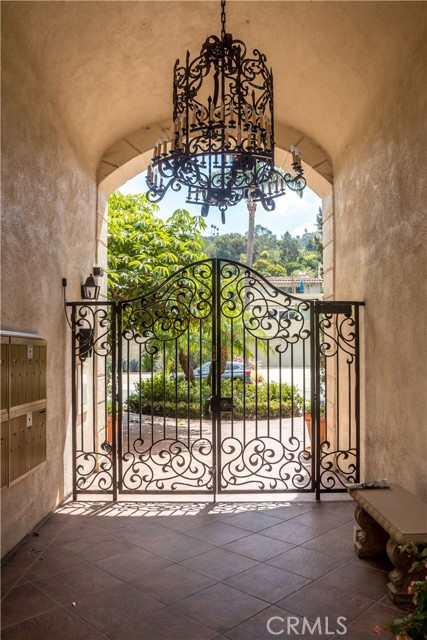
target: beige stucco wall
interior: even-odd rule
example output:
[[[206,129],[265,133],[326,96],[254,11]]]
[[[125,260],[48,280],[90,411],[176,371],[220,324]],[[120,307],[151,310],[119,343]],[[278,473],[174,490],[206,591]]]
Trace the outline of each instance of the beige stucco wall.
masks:
[[[25,58],[12,30],[5,30],[3,37],[2,110],[2,189],[2,329],[37,333],[47,340],[48,349],[47,396],[47,460],[28,477],[2,490],[2,556],[6,553],[71,490],[70,371],[70,332],[66,325],[62,300],[62,276],[68,279],[67,295],[72,299],[79,297],[80,277],[89,275],[95,255],[95,178],[82,163],[67,134],[67,127],[53,108],[41,82],[33,72],[31,59]]]
[[[405,58],[402,54],[400,66],[392,69],[367,109],[360,114],[359,123],[340,158],[335,159],[334,205],[335,299],[365,300],[364,321],[364,377],[363,412],[365,416],[363,445],[365,478],[388,478],[427,499],[427,439],[426,264],[426,159],[426,54],[424,37],[421,42],[415,42]]]

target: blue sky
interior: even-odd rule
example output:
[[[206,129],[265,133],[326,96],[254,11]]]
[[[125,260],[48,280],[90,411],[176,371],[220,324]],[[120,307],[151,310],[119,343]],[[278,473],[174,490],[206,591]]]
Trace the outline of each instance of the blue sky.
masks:
[[[272,212],[266,212],[259,203],[257,208],[255,222],[269,229],[279,237],[288,231],[294,236],[303,234],[306,228],[310,231],[315,231],[316,217],[321,200],[314,192],[306,187],[302,199],[289,189],[285,196],[276,199],[276,209]],[[217,225],[220,234],[235,232],[243,233],[247,232],[247,211],[245,202],[226,210],[226,223],[222,225],[219,210],[215,208],[211,208],[208,216],[205,220],[208,225],[204,235],[211,235],[211,224]],[[176,209],[183,208],[196,215],[200,215],[200,208],[185,203],[185,193],[184,189],[179,193],[169,192],[159,204],[160,209],[158,215],[165,219]],[[124,195],[146,192],[147,188],[145,180],[145,172],[126,182],[119,190]]]

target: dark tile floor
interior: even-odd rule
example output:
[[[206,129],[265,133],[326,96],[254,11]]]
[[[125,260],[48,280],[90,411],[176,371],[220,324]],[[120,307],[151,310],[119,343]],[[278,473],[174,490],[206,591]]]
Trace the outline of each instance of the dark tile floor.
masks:
[[[9,555],[2,567],[2,640],[206,640],[262,640],[276,638],[345,638],[349,640],[368,640],[375,637],[374,626],[383,624],[403,612],[392,605],[385,594],[388,566],[386,560],[360,561],[353,552],[353,502],[344,496],[315,503],[311,496],[278,503],[161,504],[131,503],[68,502],[60,508]],[[382,630],[381,638],[392,638],[391,634]]]

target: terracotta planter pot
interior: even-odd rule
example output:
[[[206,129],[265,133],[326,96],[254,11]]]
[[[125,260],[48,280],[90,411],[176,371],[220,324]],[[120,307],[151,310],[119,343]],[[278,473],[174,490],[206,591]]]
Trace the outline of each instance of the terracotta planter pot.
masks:
[[[108,442],[112,443],[112,414],[108,414],[107,417],[107,438]]]
[[[312,417],[310,412],[305,413],[305,420],[309,439],[310,443],[310,448],[311,450],[312,434]],[[320,416],[320,442],[326,441],[326,421],[324,416]]]

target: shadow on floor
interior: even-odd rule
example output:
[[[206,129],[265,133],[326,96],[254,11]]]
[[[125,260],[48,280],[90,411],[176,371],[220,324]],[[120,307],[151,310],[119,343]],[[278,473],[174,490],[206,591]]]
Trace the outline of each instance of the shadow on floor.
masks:
[[[367,561],[358,560],[353,551],[353,502],[342,495],[316,503],[311,495],[282,502],[226,503],[207,504],[203,502],[166,504],[133,502],[66,502],[7,557],[2,569],[2,640],[179,640],[271,640],[275,638],[345,638],[349,640],[367,640],[375,637],[374,628],[403,613],[386,598],[385,591],[389,566],[384,558]],[[381,638],[393,638],[392,634],[382,631]]]

